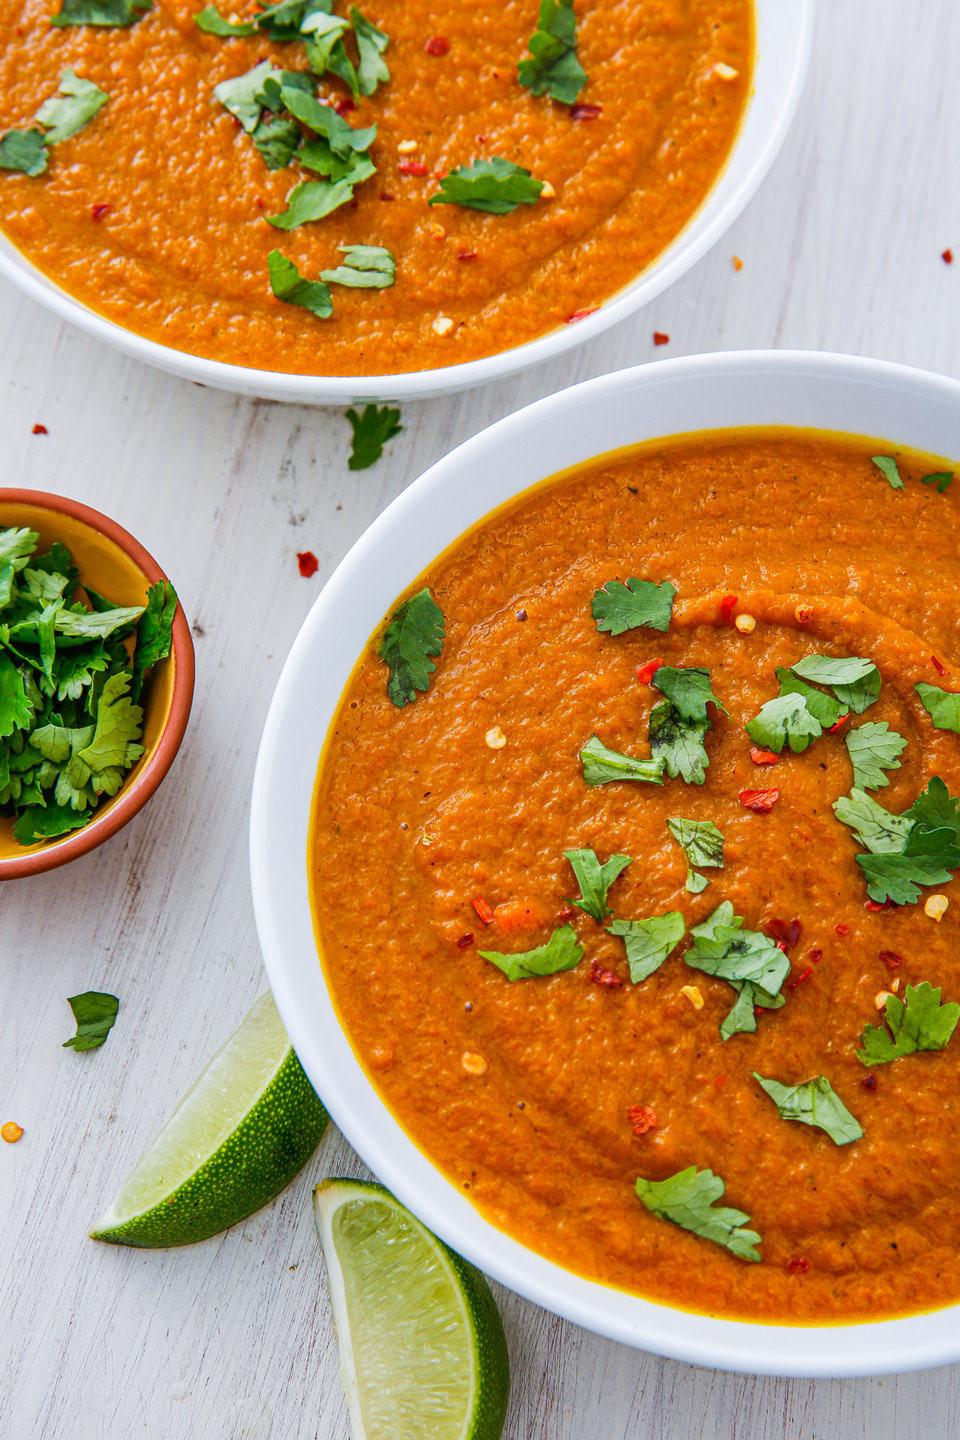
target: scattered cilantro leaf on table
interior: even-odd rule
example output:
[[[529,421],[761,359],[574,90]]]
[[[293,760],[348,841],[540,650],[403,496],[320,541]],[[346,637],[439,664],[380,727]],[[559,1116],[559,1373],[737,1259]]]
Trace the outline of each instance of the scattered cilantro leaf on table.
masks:
[[[901,854],[915,822],[906,815],[900,816],[892,814],[861,789],[854,787],[848,796],[841,797],[833,803],[833,809],[841,822],[855,830],[858,839],[872,854]]]
[[[822,725],[809,711],[802,695],[787,693],[766,702],[753,720],[746,724],[745,729],[756,745],[779,754],[787,742],[794,753],[802,753],[811,742],[822,734]]]
[[[302,276],[294,263],[276,249],[268,254],[268,269],[272,293],[283,302],[301,306],[322,319],[329,318],[333,313],[333,305],[328,286],[320,281],[311,281]]]
[[[550,975],[575,968],[582,958],[584,953],[571,926],[566,925],[555,930],[549,941],[544,945],[528,951],[512,954],[497,952],[479,951],[480,955],[497,966],[512,981]]]
[[[641,781],[663,785],[663,762],[655,759],[631,757],[609,749],[594,734],[579,753],[583,768],[583,780],[589,785],[597,785],[617,781]]]
[[[345,254],[346,263],[334,269],[322,271],[320,277],[322,281],[358,288],[386,288],[393,285],[395,278],[395,260],[386,248],[362,245],[342,245],[337,248]]]
[[[454,204],[498,215],[510,213],[520,204],[532,205],[538,201],[544,182],[533,177],[529,171],[501,157],[474,161],[470,166],[462,166],[450,171],[440,182],[440,191],[429,198],[428,205]]]
[[[649,718],[649,738],[652,758],[662,762],[668,776],[675,779],[679,774],[687,784],[703,784],[710,761],[703,742],[710,723],[709,719],[687,720],[670,700],[664,700],[651,711]]]
[[[697,821],[681,817],[668,818],[668,830],[683,850],[688,866],[686,889],[689,893],[701,893],[710,882],[695,872],[694,867],[724,868],[723,849],[724,837],[712,821]]]
[[[896,460],[892,457],[882,456],[871,456],[872,462],[881,472],[885,476],[892,488],[896,490],[905,488],[904,482],[900,475]]]
[[[569,901],[590,916],[599,924],[613,911],[607,902],[607,893],[611,884],[632,861],[631,857],[619,854],[613,855],[601,866],[593,849],[564,850],[564,855],[573,869],[580,888],[581,898]]]
[[[375,403],[367,404],[360,416],[353,408],[347,410],[346,415],[353,429],[352,449],[348,464],[350,470],[366,469],[379,459],[387,442],[401,432],[403,428],[400,424],[400,410],[385,406],[378,410]]]
[[[669,628],[673,599],[678,591],[668,580],[658,584],[629,577],[625,584],[616,580],[610,581],[595,592],[592,604],[592,613],[599,631],[608,632],[615,636],[637,627],[645,626],[665,633]]]
[[[63,71],[56,94],[45,101],[33,119],[47,130],[44,139],[47,145],[57,144],[73,135],[89,122],[108,101],[109,95],[92,82],[78,76],[68,67]]]
[[[119,1007],[118,998],[107,993],[91,991],[67,998],[77,1023],[77,1035],[63,1043],[63,1048],[73,1048],[79,1051],[89,1050],[102,1046],[116,1019]]]
[[[859,1123],[842,1103],[826,1077],[821,1075],[810,1081],[788,1086],[752,1071],[753,1076],[777,1106],[781,1118],[800,1122],[823,1130],[838,1146],[854,1142],[862,1138],[864,1133]]]
[[[864,1048],[857,1052],[857,1058],[867,1067],[887,1062],[921,1051],[939,1051],[946,1047],[960,1018],[960,1005],[955,1002],[940,1005],[941,990],[922,981],[916,988],[907,984],[904,1001],[892,994],[887,997],[884,1017],[887,1028],[867,1025],[860,1038]]]
[[[941,688],[930,685],[924,682],[919,682],[914,687],[924,708],[930,716],[935,728],[960,733],[960,694],[946,691]]]
[[[47,167],[47,150],[43,133],[38,129],[32,128],[25,131],[9,131],[0,138],[0,169],[15,171],[34,177],[44,172]]]
[[[953,472],[935,472],[922,477],[920,482],[926,485],[936,482],[937,493],[942,494],[950,484],[953,478]]]
[[[743,929],[743,919],[734,914],[732,902],[722,903],[705,921],[691,929],[695,946],[683,956],[687,965],[728,982],[738,991],[738,999],[720,1027],[721,1038],[725,1041],[738,1033],[753,1033],[756,1029],[755,1008],[778,1009],[784,1004],[784,997],[778,993],[791,968],[787,956],[768,935]]]
[[[417,690],[424,691],[428,688],[430,675],[436,668],[428,657],[441,655],[445,633],[443,613],[431,596],[429,588],[425,588],[400,605],[393,616],[381,642],[381,657],[390,669],[387,691],[390,699],[400,708],[413,701]]]
[[[683,938],[685,931],[684,917],[680,912],[668,912],[664,915],[645,920],[615,920],[607,928],[607,933],[624,940],[632,981],[636,984],[646,979],[660,967]]]
[[[65,26],[84,25],[125,28],[131,25],[152,8],[152,0],[63,0],[60,11],[49,19],[52,25],[61,27]]]
[[[725,713],[730,714],[712,691],[709,669],[701,667],[679,667],[661,666],[655,671],[650,683],[662,692],[674,706],[684,720],[701,722],[707,719],[706,705],[709,701]]]
[[[868,722],[847,734],[846,744],[854,770],[854,787],[861,790],[876,789],[890,784],[884,769],[900,769],[899,756],[906,747],[907,741],[897,732],[891,731],[887,722]]]
[[[535,95],[547,94],[561,103],[573,105],[588,79],[576,55],[576,20],[573,9],[573,0],[541,0],[538,25],[529,42],[529,48],[532,58],[520,60],[518,67],[518,81]]]
[[[356,6],[351,6],[350,16],[359,54],[359,64],[356,71],[360,93],[368,97],[374,94],[379,84],[390,81],[390,72],[382,56],[389,43],[389,37],[363,16]]]
[[[636,1185],[638,1197],[650,1212],[723,1247],[743,1260],[759,1262],[761,1257],[754,1247],[762,1242],[759,1234],[743,1227],[751,1222],[748,1214],[729,1207],[717,1207],[716,1202],[722,1198],[725,1189],[724,1182],[709,1170],[697,1171],[695,1165],[660,1182],[638,1178]]]
[[[807,684],[790,670],[777,666],[776,675],[781,687],[781,697],[795,695],[802,697],[807,711],[825,730],[838,722],[842,707],[836,700]]]
[[[214,5],[208,3],[205,8],[195,16],[195,24],[203,31],[221,37],[249,36],[255,32],[256,26],[254,22],[230,22],[223,17]]]

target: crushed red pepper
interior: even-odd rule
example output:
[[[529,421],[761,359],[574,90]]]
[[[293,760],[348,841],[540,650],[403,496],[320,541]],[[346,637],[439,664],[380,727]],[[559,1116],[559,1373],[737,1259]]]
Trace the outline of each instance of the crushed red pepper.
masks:
[[[849,711],[840,716],[833,726],[828,727],[828,733],[832,734],[837,733],[850,718]]]
[[[818,964],[823,959],[823,951],[820,949],[811,949],[808,953],[808,957],[814,964]]]
[[[794,918],[789,924],[775,917],[767,923],[767,931],[778,943],[782,943],[785,948],[793,948],[798,942],[803,929],[799,918]]]
[[[895,952],[888,950],[879,951],[879,958],[885,962],[888,967],[892,970],[898,969],[903,964],[903,958]]]
[[[470,901],[478,917],[485,926],[494,923],[495,917],[493,909],[483,897],[476,897]]]
[[[850,926],[843,923],[839,923],[835,925],[835,930],[838,935],[845,936],[850,933]]]
[[[809,1271],[810,1265],[808,1259],[797,1257],[791,1259],[788,1263],[787,1269],[790,1274],[805,1274]]]
[[[575,311],[566,317],[565,323],[569,324],[573,324],[597,312],[600,307],[596,306],[588,306]]]
[[[732,613],[739,601],[739,596],[735,594],[730,593],[723,596],[720,603],[720,613],[722,622],[727,622],[731,617]]]
[[[796,980],[791,982],[791,989],[795,989],[806,980],[807,980],[812,973],[812,969],[809,967],[801,973]]]
[[[878,1082],[876,1077],[872,1073],[862,1077],[861,1083],[863,1087],[872,1090],[878,1090]]]
[[[444,36],[433,36],[426,41],[425,48],[426,53],[437,58],[445,56],[449,53],[451,46],[450,40]]]
[[[653,331],[653,339],[655,346],[660,346],[669,343],[670,335],[663,332]]]
[[[430,174],[429,166],[421,162],[409,160],[401,160],[398,164],[398,169],[401,174],[409,176],[416,176],[421,177]]]
[[[952,264],[954,259],[952,250],[948,247],[942,254],[941,258],[948,264]]]
[[[662,667],[664,662],[661,658],[656,658],[636,667],[636,674],[638,682],[642,684],[649,685],[654,675],[658,669]]]
[[[780,793],[777,788],[769,789],[747,789],[739,791],[739,798],[744,807],[756,813],[769,813],[780,798]]]
[[[620,977],[610,970],[603,967],[600,961],[592,959],[589,978],[591,982],[609,988],[621,988],[623,983]]]
[[[947,672],[945,668],[935,655],[931,655],[931,660],[939,675],[942,676]]]
[[[310,551],[296,553],[299,569],[301,576],[308,578],[312,577],[317,571],[319,567],[319,563],[316,556]]]
[[[49,433],[47,427],[39,423],[35,423],[32,429],[32,433],[36,435],[40,434],[45,435]]]
[[[467,948],[473,943],[474,939],[473,933],[467,933],[459,937],[455,942],[458,948],[463,949]]]
[[[780,757],[774,752],[763,750],[753,746],[750,751],[750,757],[754,764],[762,766],[768,766],[776,764]]]
[[[96,203],[91,207],[91,213],[92,219],[96,222],[100,221],[107,212],[111,209],[111,204],[102,202]]]
[[[602,113],[602,105],[583,102],[571,106],[570,115],[573,120],[591,120],[600,117]]]
[[[627,1112],[634,1134],[638,1136],[644,1135],[651,1129],[656,1127],[658,1122],[655,1110],[648,1106],[635,1105],[628,1107]]]

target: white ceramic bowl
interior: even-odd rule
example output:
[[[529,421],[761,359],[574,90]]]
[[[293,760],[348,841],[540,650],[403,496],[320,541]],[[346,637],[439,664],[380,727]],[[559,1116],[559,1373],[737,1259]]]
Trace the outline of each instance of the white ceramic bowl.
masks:
[[[465,364],[406,374],[359,377],[300,376],[223,364],[164,346],[132,333],[83,305],[46,277],[0,232],[0,272],[29,296],[93,336],[142,361],[183,378],[217,388],[280,401],[338,405],[388,399],[397,401],[430,398],[500,379],[547,360],[589,340],[641,308],[681,276],[720,238],[752,197],[776,156],[795,112],[806,71],[812,36],[814,0],[754,0],[756,23],[754,86],[745,119],[728,163],[700,211],[651,267],[591,316],[508,351]]]
[[[733,352],[666,361],[608,375],[550,396],[496,423],[437,463],[385,510],[347,554],[311,609],[284,666],[265,725],[254,782],[251,818],[251,872],[257,926],[270,982],[282,1018],[307,1073],[340,1128],[373,1171],[422,1221],[489,1275],[548,1309],[621,1342],[689,1362],[746,1372],[815,1376],[863,1375],[934,1366],[960,1359],[960,1306],[912,1318],[830,1328],[798,1328],[710,1319],[649,1302],[573,1275],[491,1226],[414,1145],[377,1095],[341,1029],[325,985],[314,938],[307,879],[308,822],[319,753],[341,692],[364,645],[400,593],[448,546],[487,513],[547,476],[615,449],[660,436],[747,426],[792,426],[861,435],[945,457],[960,457],[960,382],[892,364],[812,352]]]

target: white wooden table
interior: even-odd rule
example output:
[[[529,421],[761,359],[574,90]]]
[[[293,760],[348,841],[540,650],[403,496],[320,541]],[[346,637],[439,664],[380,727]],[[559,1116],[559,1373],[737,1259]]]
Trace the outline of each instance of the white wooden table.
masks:
[[[175,769],[144,813],[99,851],[48,876],[8,883],[0,897],[0,1110],[26,1129],[18,1145],[0,1147],[2,1210],[0,1435],[16,1440],[345,1440],[349,1432],[308,1194],[323,1174],[364,1173],[359,1160],[332,1129],[314,1159],[274,1205],[207,1243],[170,1252],[117,1250],[88,1241],[86,1232],[209,1054],[230,1034],[265,985],[249,900],[246,849],[248,798],[261,725],[284,656],[318,589],[352,542],[392,497],[451,447],[509,411],[573,382],[634,363],[689,352],[752,347],[820,348],[883,357],[960,376],[960,143],[956,75],[960,41],[958,0],[832,0],[822,8],[811,73],[792,133],[759,194],[719,247],[656,303],[577,354],[496,387],[403,408],[404,430],[373,470],[348,473],[349,427],[342,413],[248,401],[165,377],[103,348],[0,284],[0,436],[3,482],[74,495],[115,517],[141,539],[176,580],[197,640],[197,688],[192,721]],[[764,1380],[692,1369],[601,1340],[499,1290],[514,1371],[507,1440],[942,1440],[958,1433],[960,1366],[920,1375],[845,1382]],[[93,987],[118,994],[121,1014],[104,1048],[84,1055],[60,1047],[74,1030],[66,996]],[[294,552],[315,551],[320,573],[301,579]],[[668,332],[670,345],[654,352],[653,330]]]

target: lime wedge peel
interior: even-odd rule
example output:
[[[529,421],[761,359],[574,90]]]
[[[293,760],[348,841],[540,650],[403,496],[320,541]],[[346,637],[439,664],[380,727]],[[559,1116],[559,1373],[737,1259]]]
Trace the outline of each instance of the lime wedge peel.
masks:
[[[254,1213],[282,1190],[309,1159],[325,1131],[329,1117],[302,1069],[284,1029],[270,992],[260,997],[238,1029],[208,1063],[129,1176],[110,1207],[90,1232],[92,1238],[129,1246],[164,1247],[201,1241]]]
[[[438,1239],[379,1184],[346,1179],[326,1179],[314,1189],[314,1211],[317,1230],[326,1261],[332,1313],[340,1351],[341,1381],[356,1440],[498,1440],[503,1428],[509,1390],[509,1362],[502,1322],[489,1286],[477,1270]]]

